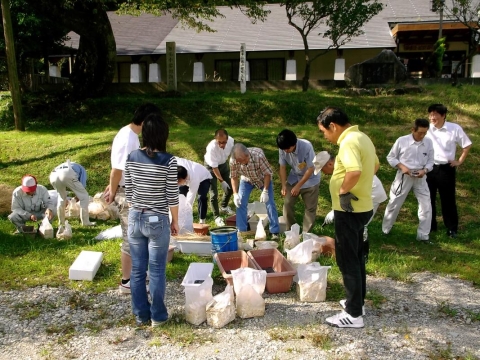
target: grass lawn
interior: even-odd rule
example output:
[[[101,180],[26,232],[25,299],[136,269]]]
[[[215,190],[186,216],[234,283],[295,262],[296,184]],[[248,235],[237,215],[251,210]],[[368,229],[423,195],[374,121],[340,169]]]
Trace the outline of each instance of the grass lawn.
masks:
[[[281,215],[283,202],[280,195],[276,136],[283,128],[290,128],[300,137],[311,141],[316,151],[327,150],[336,154],[337,148],[323,139],[316,126],[315,120],[320,110],[328,106],[339,106],[346,111],[352,122],[371,137],[376,147],[381,164],[378,174],[388,192],[396,171],[387,164],[385,157],[396,139],[410,132],[412,122],[418,117],[427,117],[426,109],[431,103],[440,102],[449,108],[448,120],[460,123],[474,144],[465,163],[460,167],[457,177],[457,201],[460,219],[458,239],[448,239],[440,217],[438,232],[431,235],[434,245],[419,244],[416,240],[417,203],[413,195],[409,196],[390,235],[382,236],[381,221],[386,203],[382,204],[369,228],[371,251],[367,270],[370,275],[387,276],[408,282],[411,272],[428,271],[455,276],[480,284],[480,203],[478,182],[480,165],[479,152],[480,91],[477,86],[428,86],[422,94],[395,96],[357,97],[345,96],[342,91],[277,92],[217,93],[191,93],[178,97],[164,97],[149,95],[121,95],[69,104],[48,97],[30,98],[25,101],[25,117],[28,123],[26,133],[11,131],[12,123],[9,94],[3,93],[0,100],[0,148],[0,185],[17,187],[22,176],[28,172],[36,175],[40,183],[51,189],[48,179],[50,171],[68,158],[83,165],[88,173],[87,189],[92,196],[107,186],[110,169],[110,147],[116,132],[129,122],[135,108],[147,100],[161,107],[170,125],[168,152],[202,163],[205,148],[217,128],[225,127],[237,142],[262,148],[275,170],[274,185],[277,207]],[[13,227],[5,213],[0,215],[0,290],[40,285],[65,286],[99,292],[116,286],[120,276],[119,240],[93,241],[99,231],[117,225],[117,221],[100,222],[96,228],[81,228],[78,220],[73,220],[73,238],[69,241],[30,239],[12,235]],[[81,250],[103,251],[104,259],[94,282],[68,281],[68,268]],[[323,219],[330,209],[329,176],[323,176],[320,188],[318,215],[314,233],[334,236],[332,224],[322,229]],[[168,268],[168,279],[182,279],[190,261],[211,261],[211,259],[177,254]],[[339,271],[335,264],[329,274],[328,299],[340,299],[343,289]],[[297,220],[301,224],[304,208],[300,201],[297,210]],[[321,257],[320,262],[325,265],[334,265],[334,259]],[[261,192],[253,191],[251,201],[258,200]],[[223,282],[217,269],[216,282]],[[207,218],[214,225],[210,211]]]

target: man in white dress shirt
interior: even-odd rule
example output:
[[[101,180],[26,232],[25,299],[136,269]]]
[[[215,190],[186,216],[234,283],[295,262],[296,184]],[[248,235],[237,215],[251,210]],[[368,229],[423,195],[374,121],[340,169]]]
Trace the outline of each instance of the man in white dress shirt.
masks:
[[[228,215],[232,215],[235,213],[228,205],[233,192],[231,187],[230,172],[228,159],[234,145],[234,140],[225,129],[218,129],[215,133],[215,138],[206,146],[206,153],[204,157],[205,166],[210,172],[212,176],[210,188],[210,202],[217,227],[225,225],[224,221],[220,215],[220,213],[224,213]],[[224,193],[219,208],[218,203],[218,196],[217,179],[220,183]]]
[[[434,164],[432,172],[428,174],[427,182],[430,192],[430,197],[433,217],[432,215],[431,230],[437,231],[436,210],[436,194],[438,189],[440,197],[443,220],[444,224],[447,229],[447,235],[452,238],[456,238],[458,230],[458,215],[456,203],[456,168],[464,162],[470,150],[472,143],[461,127],[457,124],[446,121],[447,108],[441,104],[433,104],[428,109],[430,123],[430,127],[427,136],[433,141],[434,153]],[[460,157],[456,161],[456,153],[457,145],[461,147],[462,151]]]
[[[188,191],[186,194],[181,191],[186,197],[187,201],[192,207],[197,194],[198,192],[198,208],[199,224],[205,224],[208,205],[207,200],[207,196],[211,183],[212,176],[208,170],[203,165],[180,157],[176,157],[178,170],[177,177],[179,186],[188,187]]]
[[[431,139],[426,137],[429,127],[429,122],[425,119],[416,119],[410,134],[398,138],[387,156],[387,160],[392,167],[397,168],[395,179],[390,189],[390,199],[387,205],[382,225],[382,230],[384,234],[388,234],[391,230],[395,222],[401,208],[410,190],[413,190],[419,204],[418,212],[419,224],[417,231],[417,240],[422,241],[429,241],[429,235],[431,226],[432,210],[430,200],[430,194],[427,183],[426,174],[433,169],[434,155],[434,149]]]

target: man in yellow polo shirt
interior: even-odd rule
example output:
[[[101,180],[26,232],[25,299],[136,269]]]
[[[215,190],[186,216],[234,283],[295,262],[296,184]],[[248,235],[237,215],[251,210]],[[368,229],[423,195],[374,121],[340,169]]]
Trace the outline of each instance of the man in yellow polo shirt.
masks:
[[[363,328],[364,302],[366,291],[366,283],[365,262],[363,245],[363,230],[373,213],[373,205],[371,197],[373,176],[375,172],[375,166],[379,164],[374,145],[368,136],[359,130],[357,126],[352,126],[349,122],[348,116],[340,109],[333,107],[328,107],[321,112],[317,119],[318,128],[329,142],[339,145],[339,149],[330,183],[330,190],[335,220],[335,246],[336,260],[343,277],[344,285],[346,292],[346,299],[339,302],[345,311],[325,319],[329,325],[344,328]]]

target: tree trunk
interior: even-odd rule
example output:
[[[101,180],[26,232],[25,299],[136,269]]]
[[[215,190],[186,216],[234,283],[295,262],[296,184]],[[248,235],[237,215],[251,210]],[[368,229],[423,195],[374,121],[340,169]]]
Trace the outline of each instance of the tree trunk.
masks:
[[[22,118],[22,106],[17,67],[14,42],[9,0],[1,0],[1,8],[3,16],[3,22],[5,41],[8,71],[9,88],[11,93],[14,113],[15,129],[21,131],[25,131],[25,125]]]
[[[310,67],[311,67],[310,57],[308,44],[306,36],[305,37],[303,33],[302,35],[303,40],[304,44],[305,62],[305,69],[304,76],[302,80],[302,89],[305,93],[308,90],[309,86]]]

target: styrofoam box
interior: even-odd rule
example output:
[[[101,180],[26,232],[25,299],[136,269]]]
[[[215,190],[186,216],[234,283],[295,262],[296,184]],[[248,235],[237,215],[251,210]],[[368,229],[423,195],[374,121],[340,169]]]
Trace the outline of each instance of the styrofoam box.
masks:
[[[182,253],[189,254],[194,254],[207,256],[212,254],[212,245],[210,241],[185,240],[176,240],[177,246]]]
[[[69,280],[87,280],[92,281],[96,274],[101,264],[103,257],[103,252],[85,251],[81,251],[81,252],[69,269]]]

